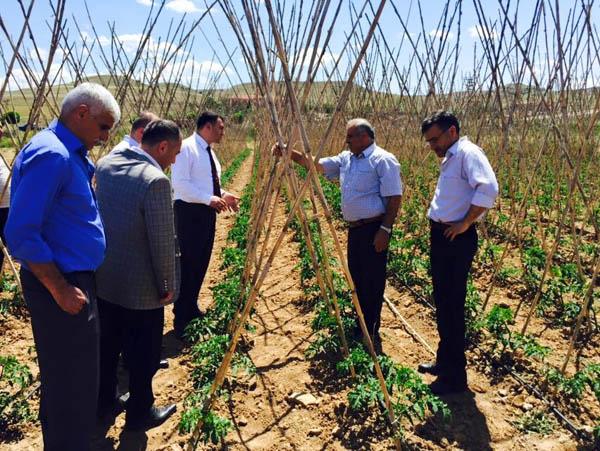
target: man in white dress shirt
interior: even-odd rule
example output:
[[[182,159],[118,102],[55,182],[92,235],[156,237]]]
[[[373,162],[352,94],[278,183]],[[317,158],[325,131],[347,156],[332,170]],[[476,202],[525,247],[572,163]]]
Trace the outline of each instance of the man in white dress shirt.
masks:
[[[130,134],[124,136],[122,141],[117,144],[111,151],[111,153],[128,149],[139,149],[141,145],[141,140],[145,128],[150,122],[160,119],[157,115],[149,111],[145,111],[140,113],[139,117],[133,121]]]
[[[498,193],[498,186],[494,172],[483,151],[466,137],[459,137],[460,127],[458,119],[451,112],[439,111],[424,119],[421,129],[422,134],[432,150],[441,158],[440,176],[428,212],[430,223],[430,257],[437,326],[440,338],[435,363],[424,363],[419,365],[419,371],[439,376],[430,386],[435,394],[441,395],[466,391],[467,384],[465,348],[465,320],[464,313],[467,279],[479,243],[475,224],[494,203]]]
[[[201,315],[198,306],[198,296],[209,264],[213,246],[217,214],[226,210],[237,211],[239,198],[221,189],[220,182],[221,166],[211,145],[220,143],[224,133],[224,117],[209,110],[198,115],[196,132],[183,141],[181,151],[172,167],[172,182],[174,191],[176,224],[181,253],[181,285],[180,294],[174,305],[174,327],[176,336],[181,338],[189,322]]]

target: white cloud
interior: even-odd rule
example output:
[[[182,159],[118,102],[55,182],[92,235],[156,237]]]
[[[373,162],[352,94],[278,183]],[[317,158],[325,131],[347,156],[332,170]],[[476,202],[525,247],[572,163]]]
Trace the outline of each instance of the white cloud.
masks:
[[[498,39],[499,35],[497,31],[493,29],[485,28],[479,25],[469,27],[469,33],[471,37],[475,39],[477,38],[485,40],[494,40]]]
[[[136,4],[137,3],[144,6],[152,6],[154,2],[153,0],[136,0]]]
[[[83,42],[88,44],[88,46],[91,46],[91,44],[96,38],[85,31],[81,31],[80,34],[81,38]],[[97,41],[101,46],[105,46],[111,43],[110,39],[103,35],[99,35]]]
[[[167,8],[179,13],[191,13],[200,12],[202,9],[197,8],[193,1],[189,0],[171,0],[166,4],[166,8]],[[143,0],[146,1],[148,0]]]
[[[435,39],[445,39],[445,38],[449,39],[453,39],[454,37],[454,33],[447,30],[443,30],[435,29],[428,32],[429,36]]]
[[[109,45],[111,41],[110,40],[110,39],[103,35],[100,35],[98,38],[98,42],[103,46]]]
[[[320,64],[321,66],[326,65],[330,65],[335,62],[339,55],[327,50],[323,54],[321,58],[322,48],[310,48],[306,50],[306,54],[304,57],[304,61],[303,68],[308,68],[308,67],[313,56],[313,52],[316,52],[315,59],[315,63],[321,57]],[[288,63],[290,63],[296,59],[296,55],[288,55]],[[300,62],[304,52],[298,55],[298,63]],[[356,50],[359,51],[362,46],[357,44]]]
[[[160,82],[173,82],[177,77],[183,85],[187,85],[205,87],[210,83],[219,83],[219,77],[225,73],[231,74],[232,71],[213,61],[204,60],[200,62],[193,60],[188,60],[184,62],[176,62],[167,64],[161,74],[160,78]],[[154,78],[155,74],[141,71],[134,76],[141,80],[146,80]]]

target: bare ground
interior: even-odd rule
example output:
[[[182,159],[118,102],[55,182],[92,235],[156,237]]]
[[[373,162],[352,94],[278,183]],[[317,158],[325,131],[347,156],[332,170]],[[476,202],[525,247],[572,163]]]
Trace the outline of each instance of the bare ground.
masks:
[[[288,233],[265,282],[251,321],[257,331],[246,336],[251,345],[250,356],[257,369],[256,376],[233,389],[228,399],[218,400],[217,409],[234,422],[234,428],[227,436],[223,448],[236,450],[323,449],[390,449],[394,445],[386,433],[383,415],[377,422],[349,412],[346,399],[349,381],[337,375],[325,361],[307,359],[305,352],[312,339],[310,324],[313,316],[310,303],[301,290],[298,269],[298,246]],[[435,417],[415,425],[405,425],[407,445],[414,449],[442,450],[449,449],[484,450],[570,450],[581,449],[570,433],[557,424],[550,435],[522,433],[514,424],[523,414],[523,401],[537,408],[542,406],[537,399],[529,396],[509,377],[498,377],[482,364],[469,367],[470,393],[445,398],[452,412],[452,419],[447,422]],[[93,445],[93,450],[179,450],[184,448],[189,437],[178,433],[178,426],[183,400],[191,388],[191,365],[186,352],[172,334],[172,310],[167,307],[163,354],[171,362],[168,369],[159,371],[154,380],[157,404],[177,403],[179,412],[160,427],[141,434],[123,433],[124,415],[118,416],[114,424],[99,426]],[[387,296],[410,325],[411,331],[384,305],[382,331],[384,352],[397,362],[414,368],[419,362],[432,359],[429,351],[415,338],[417,333],[435,350],[437,335],[432,313],[403,290],[399,291],[388,285]],[[35,373],[33,342],[27,318],[10,318],[1,325],[4,329],[0,341],[3,351],[28,362]],[[226,244],[226,234],[235,219],[232,215],[219,217],[213,258],[200,297],[203,309],[212,302],[210,287],[224,275],[219,271],[221,250]],[[42,448],[39,425],[35,423],[21,427],[22,437],[8,443],[0,443],[0,450],[37,450]],[[240,193],[249,179],[252,162],[248,158],[229,188]],[[293,401],[290,396],[295,393],[312,394],[315,404],[304,406]],[[282,203],[278,208],[275,230],[285,219]],[[475,350],[470,352],[470,362],[480,361]],[[216,448],[212,445],[202,445],[207,449]],[[340,236],[345,238],[344,230],[340,230]]]

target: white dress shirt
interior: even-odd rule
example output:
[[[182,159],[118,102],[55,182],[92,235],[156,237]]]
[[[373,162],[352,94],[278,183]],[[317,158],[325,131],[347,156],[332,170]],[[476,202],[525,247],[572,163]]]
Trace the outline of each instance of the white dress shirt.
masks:
[[[154,157],[141,148],[137,148],[133,149],[130,149],[137,152],[149,159],[150,161],[155,167],[164,172],[162,168],[158,162],[156,161]]]
[[[113,148],[110,153],[116,152],[121,150],[130,149],[136,150],[140,148],[140,143],[139,143],[134,139],[128,135],[125,135],[122,141],[120,142],[114,147]]]
[[[210,205],[210,200],[213,195],[213,184],[210,160],[207,150],[208,144],[198,133],[194,133],[193,135],[183,140],[180,153],[177,155],[176,160],[171,169],[172,175],[172,182],[175,200],[181,200],[191,203],[198,203]],[[211,149],[217,172],[220,181],[221,173],[221,166],[213,150]],[[222,190],[221,195],[225,192]]]
[[[11,190],[9,181],[10,175],[10,170],[2,157],[0,157],[0,208],[9,208],[10,204],[10,192]]]
[[[440,174],[434,195],[428,211],[428,217],[437,222],[456,222],[464,219],[471,205],[483,207],[488,209],[493,207],[498,193],[498,184],[493,170],[483,151],[466,137],[462,137],[450,147],[441,163]]]

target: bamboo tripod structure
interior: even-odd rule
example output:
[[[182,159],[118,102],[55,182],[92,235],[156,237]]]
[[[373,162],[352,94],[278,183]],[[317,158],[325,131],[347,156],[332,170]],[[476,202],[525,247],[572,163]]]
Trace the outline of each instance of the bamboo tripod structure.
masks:
[[[344,276],[352,294],[352,300],[365,341],[368,350],[373,360],[376,375],[383,394],[387,413],[394,435],[396,449],[401,449],[400,437],[396,431],[396,421],[388,389],[368,330],[365,324],[363,315],[349,270],[346,258],[337,235],[330,211],[324,196],[313,161],[310,143],[303,125],[303,121],[287,62],[287,56],[280,36],[270,0],[266,0],[266,6],[273,35],[282,69],[288,98],[291,104],[293,117],[297,124],[302,140],[303,150],[309,162],[309,175],[298,190],[289,152],[283,151],[284,158],[279,162],[285,174],[294,199],[285,223],[277,238],[263,267],[257,269],[258,277],[249,289],[248,297],[242,310],[237,316],[229,347],[217,372],[202,410],[210,410],[215,399],[216,394],[224,380],[246,322],[258,297],[258,292],[264,281],[287,230],[299,209],[298,217],[309,246],[309,251],[317,272],[317,278],[320,289],[327,299],[325,286],[311,241],[309,222],[301,207],[302,200],[307,191],[312,188],[310,199],[314,201],[315,194],[329,227],[338,260],[341,262]],[[254,14],[246,0],[242,2],[252,36],[256,60],[261,73],[255,75],[256,79],[263,82],[262,88],[278,143],[284,149],[285,144],[274,103],[270,93],[267,69],[260,45],[259,33],[253,20]],[[385,5],[385,1],[381,1],[359,55],[341,96],[327,132],[323,138],[315,158],[319,156],[351,89],[353,80],[375,30],[379,18]],[[336,300],[333,297],[332,302],[337,322],[344,353],[349,353]],[[271,181],[277,174],[281,178],[282,172],[271,169],[266,197],[271,197],[272,187],[282,180]],[[188,449],[196,449],[202,425],[198,423],[192,435]],[[328,287],[333,288],[331,269],[326,262],[324,268]],[[250,248],[249,256],[253,254],[256,242]],[[272,205],[272,215],[276,214],[276,204]],[[254,224],[254,229],[259,229],[262,224]],[[236,20],[230,15],[230,21]],[[322,234],[319,239],[324,242]]]

